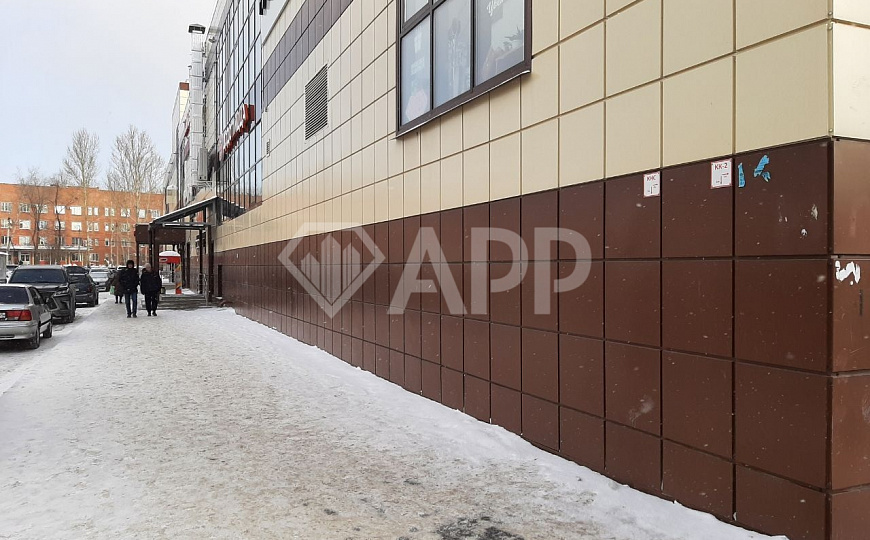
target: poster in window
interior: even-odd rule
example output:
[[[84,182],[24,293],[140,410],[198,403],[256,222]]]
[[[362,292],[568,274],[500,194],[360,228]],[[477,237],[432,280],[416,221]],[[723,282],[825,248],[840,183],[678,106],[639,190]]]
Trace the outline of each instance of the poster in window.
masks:
[[[475,84],[480,84],[505,71],[523,62],[525,55],[525,0],[476,0],[476,57]]]
[[[402,71],[401,84],[402,106],[402,124],[408,123],[429,111],[431,106],[430,93],[431,80],[430,65],[431,60],[430,51],[430,35],[431,27],[430,18],[426,18],[402,39]]]
[[[467,91],[471,88],[471,21],[470,0],[449,0],[435,10],[434,40],[435,44],[434,69],[434,90],[435,106],[439,106]]]

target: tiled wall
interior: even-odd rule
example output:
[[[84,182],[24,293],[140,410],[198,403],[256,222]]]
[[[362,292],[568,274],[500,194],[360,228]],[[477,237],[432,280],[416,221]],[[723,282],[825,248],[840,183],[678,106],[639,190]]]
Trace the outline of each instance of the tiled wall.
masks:
[[[633,175],[363,226],[387,259],[333,320],[277,260],[286,243],[277,242],[221,253],[224,296],[243,314],[433,400],[514,431],[535,444],[650,493],[673,499],[744,526],[794,539],[861,538],[870,518],[870,430],[865,412],[870,401],[870,356],[866,351],[870,325],[865,319],[863,281],[836,275],[834,263],[857,262],[870,269],[870,226],[862,219],[870,209],[866,183],[870,162],[870,144],[824,140],[733,157],[746,170],[744,187],[710,188],[710,162],[663,169],[661,197],[644,198],[642,175]],[[421,227],[432,227],[440,238],[445,258],[422,266],[421,279],[450,274],[469,303],[471,274],[482,267],[492,279],[504,276],[511,263],[510,249],[493,243],[485,260],[474,260],[468,242],[471,228],[488,226],[513,230],[531,244],[535,228],[558,226],[580,232],[589,240],[593,259],[589,278],[579,289],[551,295],[552,313],[535,314],[532,302],[536,272],[565,276],[576,265],[576,254],[565,245],[522,263],[528,271],[520,287],[489,295],[487,315],[453,315],[439,291],[412,295],[409,309],[399,316],[386,311],[408,261],[420,260],[413,241]],[[297,265],[308,252],[318,257],[323,235],[305,237],[290,259]],[[332,233],[337,242],[368,254],[353,230]],[[765,155],[769,180],[752,173]]]
[[[534,0],[532,72],[400,138],[396,138],[396,0],[343,3],[335,0],[290,0],[264,47],[264,58],[281,56],[281,41],[302,40],[293,29],[303,13],[343,12],[318,43],[316,30],[304,42],[317,43],[308,57],[285,65],[298,67],[264,112],[263,140],[272,150],[265,158],[264,205],[219,229],[219,251],[294,237],[304,224],[313,221],[371,223],[459,207],[755,149],[837,134],[870,139],[870,112],[859,106],[870,88],[864,27],[839,22],[832,33],[828,0],[583,0]],[[314,139],[304,139],[304,86],[324,65],[329,65],[329,126]],[[843,17],[859,18],[863,8],[838,0]],[[835,80],[842,97],[834,102],[832,72],[840,74]],[[833,42],[839,43],[844,54],[832,54]]]

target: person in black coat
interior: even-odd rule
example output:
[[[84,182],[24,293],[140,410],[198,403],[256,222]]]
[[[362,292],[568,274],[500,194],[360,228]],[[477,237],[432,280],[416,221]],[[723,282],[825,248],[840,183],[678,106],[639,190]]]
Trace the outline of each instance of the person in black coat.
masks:
[[[139,275],[135,267],[135,262],[129,259],[126,264],[126,268],[120,271],[120,276],[119,280],[124,294],[127,313],[128,318],[137,316],[138,292],[140,282]]]
[[[150,263],[146,263],[145,268],[142,273],[141,278],[141,290],[145,298],[145,305],[149,316],[157,316],[156,310],[159,301],[159,297],[162,286],[162,280],[158,272],[152,268]]]

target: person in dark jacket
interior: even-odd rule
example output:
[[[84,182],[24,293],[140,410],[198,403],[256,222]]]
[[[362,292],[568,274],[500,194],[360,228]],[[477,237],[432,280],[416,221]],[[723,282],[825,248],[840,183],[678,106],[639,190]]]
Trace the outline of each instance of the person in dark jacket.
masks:
[[[116,304],[121,304],[123,299],[124,294],[120,280],[121,271],[116,271],[113,276],[112,280],[111,285],[114,289],[115,301]]]
[[[142,273],[141,278],[141,291],[145,298],[145,305],[149,316],[157,316],[156,310],[159,301],[159,297],[162,286],[162,280],[157,270],[152,268],[150,263],[146,263],[145,268]]]
[[[127,317],[137,317],[138,291],[140,283],[139,275],[137,271],[133,260],[128,260],[126,264],[126,268],[120,271],[120,283],[124,294],[127,313]]]

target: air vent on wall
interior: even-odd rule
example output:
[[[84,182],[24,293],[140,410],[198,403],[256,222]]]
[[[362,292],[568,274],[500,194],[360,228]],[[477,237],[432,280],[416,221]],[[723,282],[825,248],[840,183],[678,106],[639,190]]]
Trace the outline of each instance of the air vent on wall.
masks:
[[[328,124],[328,85],[327,68],[325,65],[311,80],[306,86],[305,91],[305,134],[307,140]]]

